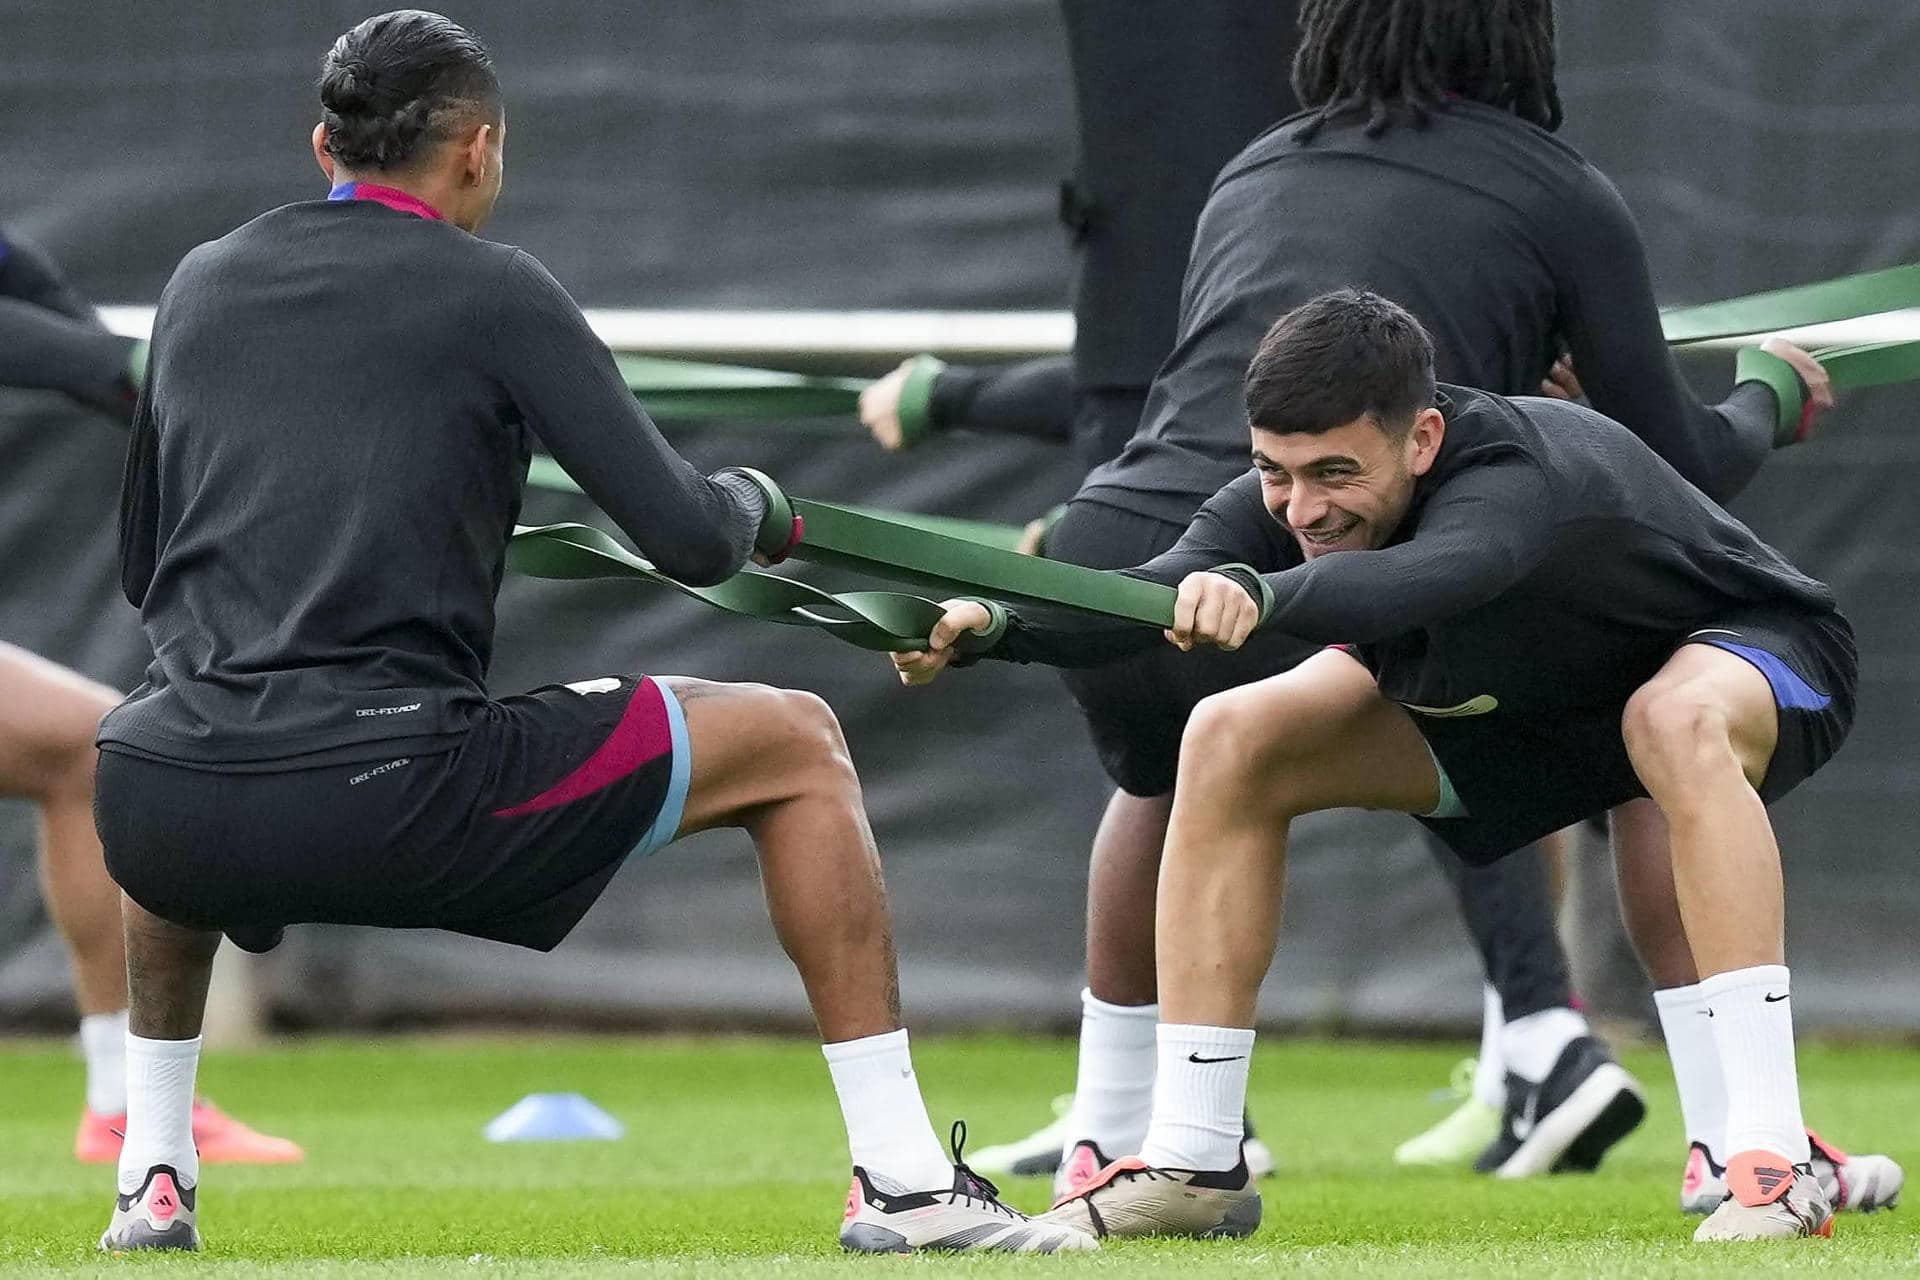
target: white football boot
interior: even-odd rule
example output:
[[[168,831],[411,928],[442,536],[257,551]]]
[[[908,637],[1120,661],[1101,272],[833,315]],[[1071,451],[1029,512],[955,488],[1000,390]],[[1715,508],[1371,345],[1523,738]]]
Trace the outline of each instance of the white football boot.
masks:
[[[1760,1149],[1735,1154],[1727,1165],[1727,1183],[1730,1193],[1698,1227],[1693,1237],[1696,1242],[1743,1241],[1832,1236],[1834,1207],[1809,1163],[1791,1164],[1783,1157]]]

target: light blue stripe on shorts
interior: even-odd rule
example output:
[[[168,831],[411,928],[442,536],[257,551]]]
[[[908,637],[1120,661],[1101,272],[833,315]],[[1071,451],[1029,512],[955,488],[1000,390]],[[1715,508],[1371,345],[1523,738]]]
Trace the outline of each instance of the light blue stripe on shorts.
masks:
[[[1456,818],[1469,816],[1468,810],[1460,798],[1454,785],[1430,744],[1426,745],[1437,776],[1439,787],[1439,800],[1435,808],[1419,816],[1430,818]]]
[[[668,790],[652,826],[630,856],[646,856],[671,843],[680,827],[690,786],[691,754],[684,712],[678,699],[666,682],[655,679],[654,684],[661,696],[668,722],[672,755]]]

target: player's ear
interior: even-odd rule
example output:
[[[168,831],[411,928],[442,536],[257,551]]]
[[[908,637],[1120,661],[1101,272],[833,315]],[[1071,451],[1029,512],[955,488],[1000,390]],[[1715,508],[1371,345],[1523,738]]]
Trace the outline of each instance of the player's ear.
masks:
[[[1438,408],[1429,407],[1416,414],[1408,439],[1411,454],[1410,469],[1415,476],[1425,475],[1434,464],[1445,435],[1445,418]]]
[[[317,163],[331,186],[334,182],[335,164],[333,157],[327,149],[327,131],[325,123],[320,123],[315,126],[312,136],[312,147]]]
[[[483,123],[474,128],[464,148],[464,163],[466,179],[470,185],[485,186],[491,170],[499,164],[499,150],[496,145],[497,127],[491,123]]]

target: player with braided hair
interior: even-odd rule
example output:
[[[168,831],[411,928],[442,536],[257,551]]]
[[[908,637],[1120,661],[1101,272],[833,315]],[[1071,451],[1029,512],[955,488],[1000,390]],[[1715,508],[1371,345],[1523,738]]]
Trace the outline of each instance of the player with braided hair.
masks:
[[[1318,106],[1297,134],[1303,141],[1311,138],[1329,121],[1358,111],[1366,115],[1366,136],[1378,137],[1402,110],[1420,125],[1452,101],[1464,99],[1502,110],[1549,131],[1558,130],[1563,114],[1554,75],[1554,20],[1551,0],[1303,0],[1300,16],[1302,35],[1293,64],[1294,85],[1302,102]]]

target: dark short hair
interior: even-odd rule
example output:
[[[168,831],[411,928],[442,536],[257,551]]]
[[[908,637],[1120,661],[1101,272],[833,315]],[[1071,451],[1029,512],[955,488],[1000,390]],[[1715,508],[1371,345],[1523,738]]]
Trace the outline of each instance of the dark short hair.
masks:
[[[338,38],[323,61],[318,86],[327,134],[326,148],[336,161],[350,168],[400,168],[420,158],[427,144],[443,142],[472,121],[498,117],[501,91],[487,49],[471,32],[439,14],[410,8],[368,18]]]
[[[1248,370],[1245,392],[1249,422],[1258,429],[1280,433],[1323,433],[1365,416],[1391,435],[1404,434],[1420,410],[1436,404],[1432,341],[1418,319],[1389,299],[1365,290],[1345,289],[1318,296],[1283,315],[1264,336]]]
[[[1456,96],[1510,112],[1549,131],[1560,127],[1563,112],[1555,78],[1555,26],[1552,0],[1304,0],[1299,13],[1301,36],[1292,67],[1292,82],[1298,102],[1316,112],[1298,128],[1298,137],[1308,139],[1328,120],[1344,114],[1365,114],[1367,134],[1379,135],[1401,114],[1418,125]]]

